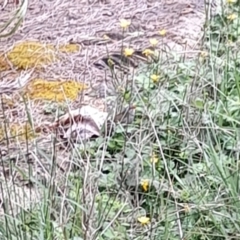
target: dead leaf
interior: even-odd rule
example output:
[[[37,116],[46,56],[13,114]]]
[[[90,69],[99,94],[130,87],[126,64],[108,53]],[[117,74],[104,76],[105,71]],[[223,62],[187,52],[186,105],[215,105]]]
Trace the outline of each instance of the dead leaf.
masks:
[[[88,106],[82,106],[80,109],[72,110],[68,113],[62,116],[52,124],[51,128],[58,131],[60,135],[63,139],[70,139],[74,141],[81,141],[89,139],[94,136],[98,137],[99,135],[100,137],[100,130],[106,119],[108,114],[106,112],[102,112],[95,108]]]
[[[64,128],[67,130],[64,133],[63,138],[66,139],[71,139],[78,142],[78,141],[90,139],[91,137],[96,136],[96,137],[100,136],[100,130],[96,124],[91,118],[81,117],[80,120],[81,121],[75,122],[69,126],[68,124],[68,128]]]

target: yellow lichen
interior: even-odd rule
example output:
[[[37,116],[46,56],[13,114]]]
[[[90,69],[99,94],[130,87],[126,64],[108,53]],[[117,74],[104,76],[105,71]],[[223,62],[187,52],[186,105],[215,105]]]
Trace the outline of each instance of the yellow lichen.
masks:
[[[9,126],[4,126],[3,123],[0,127],[0,139],[5,139],[23,141],[32,139],[36,136],[29,123],[22,124],[12,123],[11,123],[7,125]]]
[[[0,98],[0,105],[5,107],[6,108],[13,108],[15,104],[15,100],[13,96],[12,95],[2,94],[2,96]]]
[[[8,58],[15,67],[22,69],[27,69],[36,67],[37,68],[41,68],[57,60],[56,50],[52,44],[44,44],[39,42],[33,41],[25,41],[27,42],[23,42],[19,43],[12,48],[13,49],[6,54]]]
[[[10,62],[16,67],[20,69],[38,68],[38,69],[57,61],[58,59],[58,51],[65,53],[72,53],[77,52],[80,50],[80,46],[77,44],[71,44],[73,43],[61,45],[57,47],[51,44],[45,44],[40,42],[34,41],[26,41],[16,44],[12,49],[12,50],[7,53],[7,56]]]
[[[7,61],[3,53],[0,52],[0,71],[5,71],[10,70],[10,66]]]
[[[80,50],[80,46],[77,44],[65,44],[67,45],[63,45],[59,46],[59,51],[65,53],[75,53],[79,51]]]
[[[72,80],[68,80],[64,81],[60,80],[54,81],[50,81],[42,79],[34,79],[34,80],[30,82],[27,86],[25,90],[25,94],[31,99],[41,99],[60,102],[64,101],[68,99],[71,100],[75,100],[80,92],[88,87],[85,84],[76,82],[77,81]]]

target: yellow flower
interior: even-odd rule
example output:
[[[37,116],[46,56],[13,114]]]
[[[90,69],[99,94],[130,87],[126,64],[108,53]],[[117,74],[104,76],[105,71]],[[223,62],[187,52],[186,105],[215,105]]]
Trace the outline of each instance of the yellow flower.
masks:
[[[191,210],[191,209],[188,204],[184,204],[184,209],[185,213],[189,213]]]
[[[237,15],[235,14],[231,14],[227,16],[227,19],[231,21],[235,20],[237,17]]]
[[[164,29],[159,31],[160,36],[165,36],[166,34],[166,30]]]
[[[114,61],[110,58],[107,60],[108,66],[112,67],[114,65]]]
[[[147,192],[149,187],[149,180],[147,179],[145,179],[141,181],[141,184],[144,191]]]
[[[230,40],[228,40],[226,44],[229,46],[232,46],[233,44],[234,43]]]
[[[204,58],[206,58],[208,56],[208,52],[204,51],[201,51],[200,56]]]
[[[155,38],[150,38],[149,41],[152,46],[156,46],[158,44],[158,40]]]
[[[236,0],[227,0],[227,3],[236,3],[238,1]]]
[[[150,222],[150,218],[143,216],[141,217],[139,217],[138,220],[142,225],[148,224]]]
[[[130,26],[131,22],[130,20],[122,19],[120,19],[120,26],[124,29],[125,29]]]
[[[154,53],[155,52],[150,49],[146,49],[141,53],[147,57],[153,55]]]
[[[124,51],[124,55],[127,57],[131,56],[134,52],[134,49],[132,48],[125,48]]]
[[[156,83],[159,81],[160,76],[155,74],[152,74],[150,77],[153,82]]]
[[[159,159],[155,153],[153,153],[151,157],[150,162],[156,164],[159,160]]]

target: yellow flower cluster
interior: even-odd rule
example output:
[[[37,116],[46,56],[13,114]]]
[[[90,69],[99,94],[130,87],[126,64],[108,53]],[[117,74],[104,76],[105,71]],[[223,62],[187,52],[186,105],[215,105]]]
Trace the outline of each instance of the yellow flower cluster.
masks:
[[[131,21],[129,20],[124,19],[120,19],[120,25],[123,30],[125,30],[131,25]],[[126,57],[130,57],[134,54],[135,50],[132,48],[124,48],[123,53],[124,56]],[[154,51],[150,49],[146,49],[141,53],[147,57],[152,56],[154,55]],[[158,40],[155,38],[150,38],[149,41],[152,47],[156,47],[158,44]],[[165,36],[166,35],[166,31],[167,30],[163,29],[159,31],[159,35],[161,36]]]

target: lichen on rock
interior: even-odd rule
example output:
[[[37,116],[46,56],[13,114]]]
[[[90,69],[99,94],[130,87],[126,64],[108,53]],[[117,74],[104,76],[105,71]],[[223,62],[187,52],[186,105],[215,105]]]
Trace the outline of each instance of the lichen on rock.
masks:
[[[35,79],[29,83],[26,87],[24,93],[31,99],[40,99],[54,101],[61,102],[67,100],[74,100],[78,97],[79,92],[87,88],[87,85],[77,82],[73,80],[54,80],[54,81],[42,79]]]

